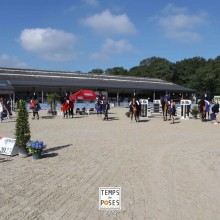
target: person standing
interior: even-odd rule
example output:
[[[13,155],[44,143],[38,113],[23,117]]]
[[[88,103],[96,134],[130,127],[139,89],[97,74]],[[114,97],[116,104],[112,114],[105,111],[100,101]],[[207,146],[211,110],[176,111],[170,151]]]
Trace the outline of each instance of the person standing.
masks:
[[[97,101],[96,105],[95,106],[97,113],[97,117],[99,120],[102,116],[102,106],[100,102],[101,101]]]
[[[33,118],[34,120],[36,115],[37,119],[39,119],[39,115],[38,112],[40,109],[40,105],[38,100],[35,100],[34,103],[33,116],[32,120]]]
[[[30,102],[30,110],[32,110],[33,116],[32,120],[33,118],[34,120],[34,117],[35,113],[34,115],[34,111],[35,103],[34,98],[33,96]]]
[[[61,111],[63,112],[63,118],[68,118],[69,105],[69,101],[65,99],[64,100],[64,101],[61,107]]]
[[[108,120],[108,112],[110,108],[110,105],[108,101],[106,99],[105,108],[105,114],[103,120]]]
[[[210,115],[211,123],[218,124],[219,120],[217,120],[217,115],[219,119],[219,107],[220,107],[219,103],[215,103],[213,107],[211,108],[212,112]]]
[[[206,111],[205,118],[208,119],[209,119],[210,113],[210,102],[206,100],[205,101],[206,107]]]

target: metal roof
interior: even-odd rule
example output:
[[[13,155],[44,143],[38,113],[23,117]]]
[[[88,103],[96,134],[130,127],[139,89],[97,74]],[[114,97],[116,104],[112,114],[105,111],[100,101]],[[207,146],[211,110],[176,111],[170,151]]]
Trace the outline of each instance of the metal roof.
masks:
[[[139,77],[118,76],[108,75],[88,74],[84,73],[70,72],[50,71],[40,70],[22,69],[0,68],[0,81],[3,80],[10,82],[14,87],[21,86],[29,86],[60,87],[84,87],[91,88],[122,89],[137,89],[152,91],[164,91],[166,90],[171,91],[194,92],[195,90],[188,88],[183,87],[176,84],[159,79]]]
[[[10,81],[6,80],[1,80],[0,78],[0,94],[9,93],[13,93],[14,89],[14,87],[12,86]]]

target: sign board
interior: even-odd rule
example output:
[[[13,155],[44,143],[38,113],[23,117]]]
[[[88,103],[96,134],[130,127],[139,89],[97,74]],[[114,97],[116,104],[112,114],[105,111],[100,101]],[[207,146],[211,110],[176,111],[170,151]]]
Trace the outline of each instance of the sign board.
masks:
[[[154,113],[160,113],[161,111],[161,101],[159,100],[154,100],[153,103],[153,107]]]
[[[99,187],[99,209],[102,210],[121,210],[121,187]]]
[[[15,143],[16,139],[9,138],[5,137],[1,137],[0,135],[0,154],[9,155],[9,156],[13,156],[18,154],[18,148],[19,147],[15,146]]]
[[[148,116],[148,100],[146,99],[140,99],[141,111],[139,116],[140,120],[147,120]]]
[[[154,104],[158,104],[161,105],[161,101],[159,100],[154,100],[153,102]]]
[[[180,101],[181,113],[181,119],[189,119],[189,114],[192,102],[191,100],[182,100]]]
[[[190,100],[180,100],[180,105],[191,105],[192,103],[192,101]]]

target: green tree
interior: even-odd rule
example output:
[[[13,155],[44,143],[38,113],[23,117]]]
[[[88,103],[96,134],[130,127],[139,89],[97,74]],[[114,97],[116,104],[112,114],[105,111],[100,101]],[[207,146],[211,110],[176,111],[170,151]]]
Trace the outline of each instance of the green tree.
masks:
[[[145,66],[146,68],[146,77],[156,78],[163,79],[168,81],[172,81],[174,72],[174,64],[166,59],[165,58],[155,57],[152,57],[145,59],[140,62],[140,66]]]
[[[168,60],[167,59],[153,56],[154,57],[147,58],[140,61],[139,66],[134,66],[128,71],[122,67],[109,68],[105,70],[105,74],[113,75],[142,77],[157,78],[172,82],[182,86],[191,88],[197,90],[198,96],[205,92],[203,91],[208,91],[213,94],[220,94],[220,56],[218,56],[214,59],[210,59],[206,60],[202,57],[197,56],[192,58],[184,59],[175,63],[173,63]],[[103,71],[100,69],[95,69],[90,72],[93,73],[100,73]]]
[[[50,104],[50,111],[54,116],[56,113],[56,108],[57,104],[60,99],[60,95],[56,93],[47,93],[47,102],[49,106]]]
[[[93,69],[88,73],[93,74],[103,74],[105,72],[101,69]]]
[[[206,61],[204,58],[200,57],[193,57],[195,58],[185,59],[176,63],[174,66],[173,82],[180,85],[188,87],[190,83],[191,78],[195,75],[197,70],[206,66]]]
[[[132,67],[129,71],[129,76],[142,77],[150,77],[150,73],[148,67],[144,66],[134,66],[136,67]]]
[[[26,108],[26,104],[24,100],[20,100],[19,108],[17,114],[15,129],[15,135],[16,141],[15,145],[19,147],[19,148],[23,148],[26,152],[27,154],[27,144],[31,137],[30,126],[28,119],[29,115],[28,111]]]
[[[128,71],[122,67],[116,67],[112,68],[109,68],[105,70],[105,74],[110,75],[124,75],[124,76],[128,75]]]

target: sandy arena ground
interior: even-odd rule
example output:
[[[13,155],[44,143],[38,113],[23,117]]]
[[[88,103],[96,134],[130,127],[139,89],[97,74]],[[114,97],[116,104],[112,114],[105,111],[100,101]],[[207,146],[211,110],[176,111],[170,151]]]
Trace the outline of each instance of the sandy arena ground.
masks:
[[[177,120],[173,126],[167,121],[163,121],[161,117],[156,117],[146,122],[130,123],[130,119],[125,116],[126,108],[111,108],[109,121],[103,121],[95,115],[75,116],[69,119],[64,119],[60,116],[53,118],[48,117],[45,111],[40,111],[40,120],[32,120],[30,114],[30,121],[32,136],[32,140],[42,139],[47,145],[42,159],[33,161],[31,157],[23,158],[0,155],[0,219],[5,220],[36,220],[79,220],[83,219],[92,220],[104,219],[145,220],[214,220],[220,219],[220,126],[194,119],[188,120]],[[121,187],[122,193],[122,207],[120,212],[109,214],[99,210],[99,187],[117,187]],[[0,123],[0,136],[14,138],[15,116],[11,119]]]

